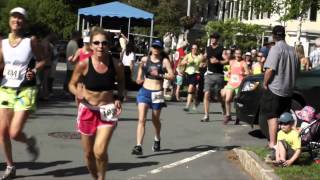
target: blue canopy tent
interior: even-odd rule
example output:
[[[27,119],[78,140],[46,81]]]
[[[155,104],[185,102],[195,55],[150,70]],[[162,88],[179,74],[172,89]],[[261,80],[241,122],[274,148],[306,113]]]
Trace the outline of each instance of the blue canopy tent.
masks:
[[[125,18],[127,22],[128,38],[131,33],[129,32],[133,22],[136,25],[145,26],[146,22],[150,22],[151,29],[150,31],[150,35],[145,35],[133,34],[135,35],[149,37],[151,43],[153,35],[154,18],[153,14],[134,7],[128,5],[117,1],[113,2],[90,7],[84,8],[80,8],[78,11],[77,30],[80,30],[80,24],[82,24],[82,31],[86,28],[88,29],[90,25],[90,20],[99,18],[99,27],[103,27],[106,25],[114,25],[120,23],[124,23]],[[102,24],[107,21],[108,19],[108,24]]]

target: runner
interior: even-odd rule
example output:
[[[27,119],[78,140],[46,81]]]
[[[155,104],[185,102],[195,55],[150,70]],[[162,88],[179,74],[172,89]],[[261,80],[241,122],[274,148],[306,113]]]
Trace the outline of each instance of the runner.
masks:
[[[40,51],[40,45],[35,37],[28,38],[24,36],[23,30],[27,16],[27,12],[22,7],[16,7],[10,11],[9,23],[10,31],[7,39],[3,39],[0,46],[0,71],[3,71],[3,75],[0,87],[0,115],[1,119],[0,124],[0,141],[3,147],[5,159],[7,166],[5,171],[1,179],[10,179],[15,177],[16,171],[13,161],[11,139],[27,144],[27,150],[31,156],[31,161],[35,161],[39,155],[39,151],[36,145],[36,139],[32,136],[28,136],[22,131],[24,126],[31,111],[35,110],[36,92],[37,94],[36,81],[36,71],[40,69],[46,64]],[[37,62],[33,58],[35,55]]]
[[[76,66],[69,85],[70,92],[76,96],[81,101],[78,108],[77,127],[78,130],[81,134],[81,140],[88,169],[94,179],[104,180],[106,176],[106,170],[108,162],[108,146],[117,123],[118,117],[122,109],[120,101],[123,97],[124,81],[124,76],[123,67],[119,60],[112,58],[111,54],[106,53],[109,51],[107,36],[103,29],[97,28],[91,32],[90,41],[93,52],[93,55],[86,60],[79,62]],[[118,87],[118,97],[113,95],[113,90],[115,86],[115,76],[117,77]],[[82,76],[84,87],[81,92],[76,86]]]
[[[224,115],[224,119],[223,123],[226,125],[228,122],[232,120],[231,115],[231,102],[235,94],[237,94],[238,90],[239,87],[241,83],[245,76],[249,75],[249,69],[246,63],[242,58],[241,50],[237,49],[235,52],[235,59],[233,59],[229,61],[230,67],[228,74],[229,78],[227,85],[221,91],[221,96],[224,102],[225,102],[225,106],[226,114]],[[236,125],[240,122],[236,121]]]
[[[161,127],[160,118],[161,108],[166,106],[164,100],[162,88],[163,79],[173,80],[174,76],[169,59],[163,55],[163,45],[161,41],[155,40],[152,44],[150,56],[146,56],[141,59],[141,63],[138,70],[137,81],[138,84],[143,84],[143,87],[139,91],[137,96],[138,110],[138,115],[137,138],[137,143],[132,150],[132,154],[138,155],[142,155],[142,147],[143,139],[145,132],[146,116],[148,108],[152,109],[152,120],[155,130],[155,139],[153,147],[152,146],[153,151],[160,151],[160,133]],[[143,81],[143,71],[145,75],[145,79]],[[164,72],[165,69],[167,73]]]

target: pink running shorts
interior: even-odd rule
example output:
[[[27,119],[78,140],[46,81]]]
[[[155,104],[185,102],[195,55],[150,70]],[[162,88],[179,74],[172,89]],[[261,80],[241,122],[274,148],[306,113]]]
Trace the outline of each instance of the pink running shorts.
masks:
[[[79,132],[84,135],[90,136],[95,135],[97,128],[108,126],[111,127],[115,127],[117,123],[118,122],[109,122],[103,121],[101,120],[100,111],[97,109],[91,109],[85,105],[81,103],[80,103],[78,108],[77,127],[78,132]]]

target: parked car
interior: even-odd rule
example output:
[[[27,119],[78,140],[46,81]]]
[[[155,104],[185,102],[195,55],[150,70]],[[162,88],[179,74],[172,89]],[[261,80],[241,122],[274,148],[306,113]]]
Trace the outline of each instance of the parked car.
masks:
[[[250,76],[245,78],[239,88],[239,93],[235,97],[235,103],[236,115],[239,120],[246,122],[252,125],[255,124],[259,124],[262,132],[268,138],[268,127],[266,119],[260,112],[260,99],[264,90],[263,87],[263,74],[260,75]],[[297,79],[293,94],[291,110],[299,110],[306,105],[313,106],[318,112],[320,109],[320,67],[308,71],[300,72]]]

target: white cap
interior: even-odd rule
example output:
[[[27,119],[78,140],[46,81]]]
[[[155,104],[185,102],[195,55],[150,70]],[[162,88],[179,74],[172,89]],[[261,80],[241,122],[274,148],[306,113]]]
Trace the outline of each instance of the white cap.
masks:
[[[251,56],[251,53],[250,52],[246,52],[245,55],[247,56]]]
[[[13,8],[10,12],[10,16],[11,15],[14,13],[18,13],[22,15],[26,18],[27,17],[27,13],[25,9],[20,7],[15,7],[17,8]]]

